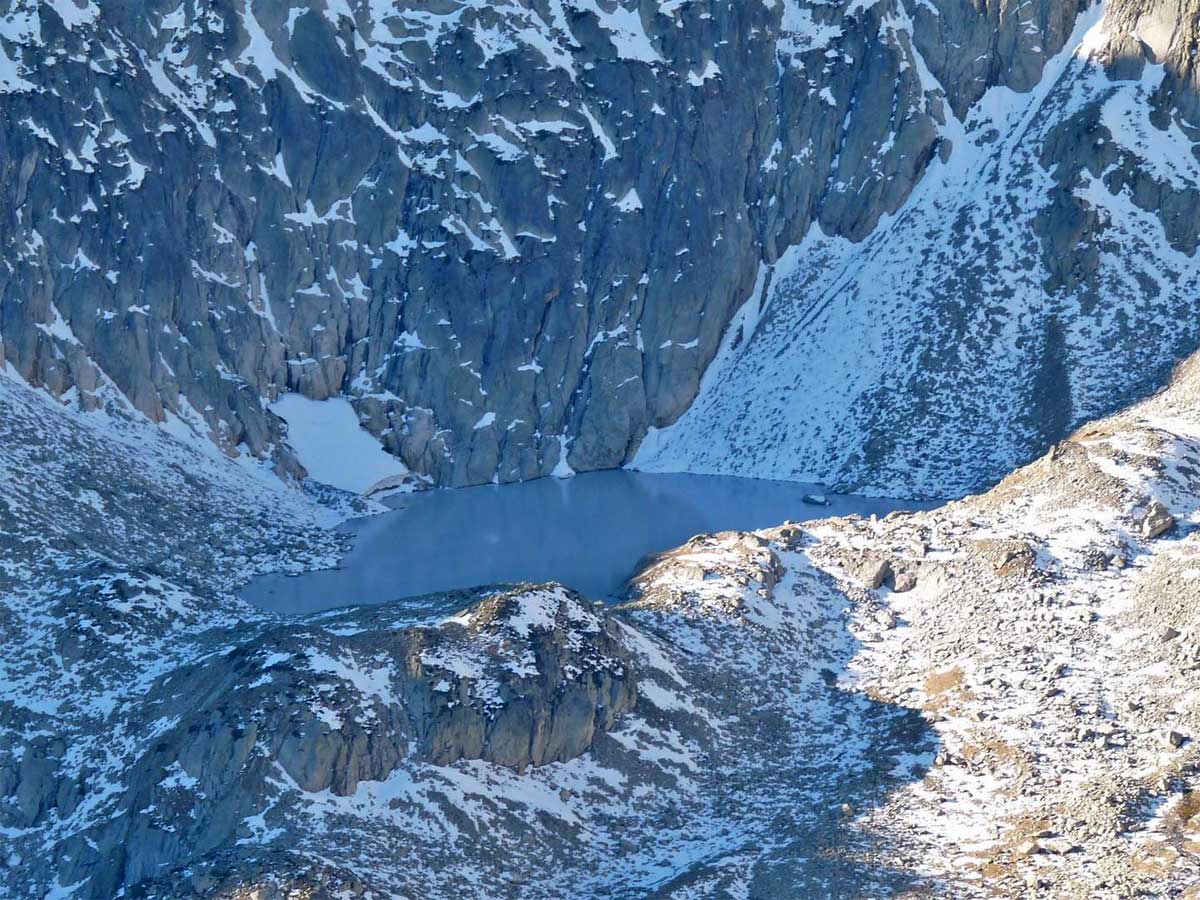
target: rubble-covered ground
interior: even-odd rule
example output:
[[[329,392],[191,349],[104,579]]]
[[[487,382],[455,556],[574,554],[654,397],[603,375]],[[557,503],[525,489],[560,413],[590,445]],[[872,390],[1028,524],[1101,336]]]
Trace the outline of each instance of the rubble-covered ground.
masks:
[[[1195,785],[1197,633],[1195,524],[1200,514],[1200,361],[1189,362],[1163,394],[1083,430],[989,492],[931,511],[701,537],[649,564],[618,608],[600,607],[557,585],[493,588],[284,621],[243,606],[230,589],[254,571],[327,565],[339,548],[327,527],[353,510],[342,499],[315,496],[116,409],[85,414],[66,408],[9,376],[0,379],[0,497],[4,498],[0,703],[0,885],[13,897],[715,897],[1181,897],[1198,872]]]
[[[1200,808],[1196,799],[1200,594],[1196,525],[1200,520],[1200,361],[1192,359],[1163,394],[1083,430],[987,493],[929,511],[868,520],[853,517],[759,533],[699,537],[642,574],[636,610],[654,609],[654,630],[677,635],[679,611],[781,636],[777,611],[821,597],[839,611],[854,651],[838,673],[838,689],[918,717],[920,740],[889,774],[906,776],[900,784],[883,782],[845,828],[877,842],[865,858],[913,878],[901,895],[1093,898],[1190,896],[1200,878]],[[759,583],[777,582],[770,605],[742,585],[755,571],[771,573]],[[691,647],[710,665],[722,649]],[[781,896],[750,881],[749,896]],[[836,790],[820,800],[841,803],[845,794]],[[844,888],[834,896],[876,896]]]

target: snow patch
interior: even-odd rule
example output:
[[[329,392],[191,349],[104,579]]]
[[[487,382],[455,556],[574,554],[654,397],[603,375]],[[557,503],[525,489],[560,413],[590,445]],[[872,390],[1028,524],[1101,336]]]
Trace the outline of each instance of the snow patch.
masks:
[[[288,423],[288,442],[313,480],[354,493],[367,493],[379,482],[407,474],[408,470],[399,460],[387,452],[369,432],[362,428],[352,405],[347,399],[340,397],[317,401],[295,393],[283,395],[268,408]]]

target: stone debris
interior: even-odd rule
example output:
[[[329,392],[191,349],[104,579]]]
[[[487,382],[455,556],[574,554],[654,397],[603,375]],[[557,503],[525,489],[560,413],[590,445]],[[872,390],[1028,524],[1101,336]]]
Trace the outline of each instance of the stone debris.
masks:
[[[873,590],[882,587],[893,575],[891,564],[886,560],[871,558],[865,558],[857,566],[855,571],[858,579],[866,589]]]
[[[1165,534],[1174,528],[1176,524],[1176,520],[1162,503],[1155,501],[1150,507],[1140,524],[1139,531],[1144,539],[1153,540]]]

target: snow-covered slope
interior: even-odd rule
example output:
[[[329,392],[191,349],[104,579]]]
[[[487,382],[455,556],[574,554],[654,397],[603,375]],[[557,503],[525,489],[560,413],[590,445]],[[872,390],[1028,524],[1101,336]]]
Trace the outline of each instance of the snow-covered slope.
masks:
[[[953,495],[984,485],[1042,450],[1072,427],[1159,386],[1176,361],[1200,344],[1200,260],[1196,255],[1200,210],[1200,122],[1195,117],[1196,7],[1183,4],[1127,4],[1114,0],[1083,13],[1062,51],[1047,63],[1040,83],[1027,93],[994,86],[960,118],[951,113],[939,128],[940,154],[901,211],[889,216],[861,243],[828,233],[816,226],[760,278],[760,293],[739,312],[693,406],[674,427],[651,433],[634,464],[648,470],[717,472],[830,481],[877,493]]]

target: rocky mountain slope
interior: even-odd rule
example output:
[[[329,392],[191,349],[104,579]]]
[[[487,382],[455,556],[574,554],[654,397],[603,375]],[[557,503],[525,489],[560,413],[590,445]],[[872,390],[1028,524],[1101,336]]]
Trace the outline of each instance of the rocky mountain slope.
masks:
[[[758,295],[739,314],[695,404],[674,427],[652,435],[638,454],[639,467],[793,478],[819,477],[861,490],[957,495],[1032,459],[1071,428],[1153,390],[1198,343],[1196,299],[1200,292],[1197,236],[1200,232],[1200,83],[1195,67],[1200,9],[1193,2],[1104,3],[1082,12],[1067,40],[1048,44],[1040,82],[990,88],[970,106],[951,97],[936,133],[940,153],[904,206],[862,240],[814,227],[773,266]],[[917,36],[934,29],[940,15],[924,5],[913,12]],[[929,67],[916,62],[928,78],[938,74],[932,50],[916,41]]]
[[[987,493],[933,511],[701,537],[649,564],[618,608],[595,607],[560,586],[496,588],[283,621],[248,608],[229,594],[233,558],[255,570],[319,563],[337,548],[319,526],[345,512],[262,480],[263,471],[196,450],[131,415],[74,412],[7,376],[0,379],[0,492],[6,503],[0,679],[0,836],[4,849],[0,880],[9,895],[66,897],[699,896],[1174,897],[1197,879],[1195,622],[1194,533],[1200,518],[1200,367],[1193,359],[1164,394],[1082,430]],[[152,538],[141,525],[148,492],[169,505]],[[103,540],[87,530],[91,510],[104,510]]]
[[[1196,342],[1190,305],[1197,183],[1194,0],[1111,0],[1102,25],[1075,0],[994,3],[770,0],[533,0],[424,2],[243,0],[215,5],[194,0],[5,0],[0,7],[0,356],[27,380],[88,409],[108,383],[154,421],[183,421],[228,451],[290,464],[282,422],[266,407],[282,392],[351,396],[362,422],[412,470],[446,485],[509,480],[624,464],[810,477],[898,493],[948,493],[995,479],[1079,422],[1148,390]]]

